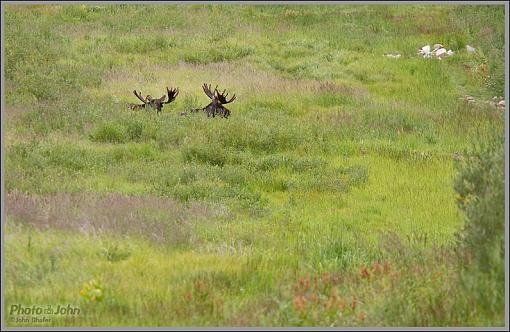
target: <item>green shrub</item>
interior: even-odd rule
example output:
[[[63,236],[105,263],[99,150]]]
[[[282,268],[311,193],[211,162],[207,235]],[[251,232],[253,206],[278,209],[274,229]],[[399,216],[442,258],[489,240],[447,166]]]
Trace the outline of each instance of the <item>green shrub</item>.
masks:
[[[227,153],[217,144],[211,143],[206,144],[200,144],[183,147],[182,154],[184,161],[189,162],[195,161],[209,164],[211,165],[222,166],[226,163],[227,157]]]
[[[243,58],[254,53],[254,48],[249,46],[245,46],[229,45],[225,42],[224,45],[214,45],[214,47],[197,49],[191,51],[187,51],[183,56],[184,61],[188,63],[199,64],[204,64],[221,62],[226,61],[232,61]]]
[[[251,178],[255,174],[249,172],[248,170],[239,165],[224,165],[221,171],[217,173],[220,179],[230,185],[241,185],[245,184],[247,180]]]
[[[105,143],[121,143],[126,141],[126,135],[123,127],[115,123],[111,122],[107,122],[100,125],[95,128],[91,134],[90,137],[93,141]]]
[[[365,166],[355,165],[356,166],[352,166],[343,168],[339,168],[337,171],[341,174],[347,176],[348,179],[347,182],[350,186],[360,186],[366,184],[368,181],[368,176],[369,176],[367,167]]]
[[[326,92],[316,97],[317,105],[324,107],[330,107],[339,105],[343,105],[347,104],[352,103],[351,99],[353,98],[345,94],[336,93],[330,92]]]
[[[504,137],[497,137],[486,143],[480,144],[468,158],[468,160],[457,165],[460,169],[460,173],[455,182],[455,189],[459,195],[458,200],[458,205],[465,215],[466,223],[464,227],[463,238],[465,246],[473,253],[475,259],[485,272],[504,260],[504,221],[505,207],[504,203],[505,167]]]
[[[292,149],[307,142],[310,138],[306,129],[300,124],[295,122],[289,117],[281,116],[274,114],[271,120],[265,121],[272,115],[264,114],[260,114],[258,119],[236,119],[236,122],[230,122],[222,128],[222,132],[219,134],[211,132],[215,137],[210,139],[215,140],[217,136],[221,137],[220,143],[225,147],[232,148],[236,150],[247,150],[267,153]]]
[[[462,275],[463,284],[474,298],[477,310],[485,312],[489,315],[498,315],[503,322],[503,316],[505,297],[504,287],[505,279],[504,263],[505,257],[505,160],[504,137],[496,135],[488,141],[481,143],[473,149],[473,153],[469,155],[465,161],[458,164],[459,174],[455,182],[455,189],[459,195],[458,200],[458,205],[465,215],[465,224],[460,234],[461,246],[472,260],[472,264],[467,266]]]
[[[322,159],[318,158],[301,158],[295,157],[291,155],[285,154],[273,154],[260,158],[253,162],[255,169],[261,171],[266,171],[276,169],[281,167],[285,167],[294,172],[303,172],[312,170],[317,169],[321,169],[327,166],[326,162]]]
[[[144,127],[144,123],[140,121],[136,120],[132,120],[128,122],[127,127],[127,137],[131,140],[139,140],[142,136],[143,131]]]

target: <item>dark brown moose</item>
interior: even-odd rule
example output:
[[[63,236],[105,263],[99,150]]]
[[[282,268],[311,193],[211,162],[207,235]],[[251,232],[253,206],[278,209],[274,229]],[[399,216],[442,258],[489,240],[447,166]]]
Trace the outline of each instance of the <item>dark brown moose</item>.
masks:
[[[206,95],[211,99],[211,103],[201,109],[194,109],[190,112],[196,112],[203,111],[210,117],[214,117],[217,115],[228,118],[232,112],[222,105],[230,103],[236,99],[235,93],[228,101],[227,99],[228,93],[225,94],[226,89],[220,94],[216,87],[214,90],[214,94],[211,90],[211,86],[204,83],[202,87]]]
[[[141,93],[134,90],[133,92],[137,98],[141,100],[144,104],[128,104],[128,106],[131,110],[150,109],[156,109],[158,115],[162,110],[163,104],[168,104],[175,100],[179,92],[178,88],[170,90],[167,86],[167,95],[163,95],[160,99],[155,99],[148,95],[144,98]],[[166,99],[168,94],[168,101]]]

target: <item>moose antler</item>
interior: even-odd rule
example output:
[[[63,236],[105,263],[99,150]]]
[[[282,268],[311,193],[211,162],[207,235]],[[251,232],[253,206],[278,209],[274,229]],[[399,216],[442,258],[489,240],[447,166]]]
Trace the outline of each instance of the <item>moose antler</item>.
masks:
[[[235,100],[236,98],[235,94],[233,95],[231,99],[227,101],[226,98],[228,95],[228,93],[225,94],[226,90],[226,89],[220,94],[216,87],[215,89],[215,94],[216,92],[217,97],[221,104],[227,104]]]
[[[137,92],[135,89],[133,92],[138,99],[139,99],[145,104],[147,103],[147,99],[142,97],[141,92]],[[151,96],[146,96],[149,97]]]
[[[165,104],[167,104],[175,100],[179,92],[178,88],[175,88],[171,90],[167,87],[166,88],[168,96],[168,101],[165,102]],[[164,100],[165,99],[161,100],[164,101]]]
[[[157,99],[152,98],[152,96],[148,95],[144,98],[141,92],[134,90],[133,92],[136,97],[143,102],[143,105],[138,105],[130,104],[130,109],[140,109],[142,108],[149,109],[147,108],[156,109],[158,114],[162,111],[163,104],[167,104],[175,100],[179,92],[177,88],[170,90],[167,86],[167,94],[163,95],[161,98]],[[166,100],[168,94],[168,102]]]
[[[215,95],[213,94],[215,93],[211,92],[211,85],[207,86],[207,85],[205,82],[202,87],[206,95],[211,99],[213,99]],[[217,87],[218,86],[216,86],[215,91]]]

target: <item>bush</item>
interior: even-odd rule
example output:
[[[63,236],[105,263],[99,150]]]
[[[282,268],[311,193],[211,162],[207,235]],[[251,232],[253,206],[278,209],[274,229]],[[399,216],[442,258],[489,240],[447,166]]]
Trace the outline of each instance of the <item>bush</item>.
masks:
[[[111,122],[107,122],[100,125],[94,129],[90,136],[93,141],[105,143],[120,143],[125,142],[126,136],[122,127],[117,124]]]
[[[204,45],[205,48],[188,51],[183,55],[183,60],[188,63],[197,64],[201,64],[216,63],[226,61],[232,61],[240,59],[250,55],[254,53],[254,48],[249,46],[242,46],[223,44],[225,45],[217,45],[208,48]]]
[[[460,173],[455,182],[455,188],[459,195],[458,200],[458,205],[465,215],[466,221],[463,232],[463,242],[472,253],[475,259],[485,271],[489,269],[496,263],[504,262],[504,219],[505,213],[504,200],[505,168],[504,137],[499,137],[477,146],[468,161],[460,164]]]
[[[130,140],[136,141],[141,139],[144,127],[144,123],[140,121],[136,120],[132,120],[128,122],[127,127],[127,135]]]
[[[504,136],[496,136],[487,142],[479,144],[465,162],[458,163],[459,174],[455,182],[455,189],[459,195],[458,200],[458,206],[465,214],[465,224],[460,236],[462,252],[472,258],[472,264],[468,265],[462,275],[463,283],[473,297],[479,311],[484,311],[490,315],[500,315],[503,320],[505,277],[504,267],[505,253],[505,169]]]
[[[207,144],[209,145],[193,145],[184,147],[182,151],[183,160],[187,162],[199,162],[222,167],[226,163],[227,155],[225,151],[218,144],[212,143]]]
[[[368,175],[368,170],[366,166],[355,165],[355,166],[340,168],[336,170],[341,174],[347,176],[348,179],[347,182],[349,186],[361,186],[367,183],[369,174]]]

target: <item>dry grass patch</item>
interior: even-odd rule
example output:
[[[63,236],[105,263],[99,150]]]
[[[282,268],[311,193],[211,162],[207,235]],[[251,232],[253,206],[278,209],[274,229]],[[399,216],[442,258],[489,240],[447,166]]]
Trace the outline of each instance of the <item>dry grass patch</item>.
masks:
[[[202,222],[224,216],[229,212],[197,201],[186,205],[172,199],[153,197],[127,196],[120,194],[99,195],[86,193],[78,194],[62,193],[46,196],[29,195],[15,191],[6,193],[5,202],[7,216],[17,222],[28,224],[41,229],[58,229],[72,231],[78,231],[86,235],[98,235],[104,233],[118,235],[139,236],[160,244],[179,244],[194,243],[197,239],[194,233],[194,224],[198,221]]]
[[[203,96],[201,85],[205,82],[234,93],[238,96],[238,100],[242,102],[243,96],[253,97],[255,92],[257,97],[284,93],[290,95],[303,96],[326,93],[338,95],[346,95],[355,98],[367,98],[369,94],[367,88],[350,85],[340,82],[324,81],[305,79],[287,79],[259,69],[255,66],[243,63],[232,63],[224,62],[205,64],[193,64],[182,62],[176,65],[165,65],[149,63],[139,63],[134,71],[122,69],[116,70],[107,74],[104,81],[105,87],[95,93],[103,95],[113,95],[122,100],[137,100],[132,94],[133,89],[137,89],[145,93],[157,96],[163,93],[166,86],[173,87],[179,87],[180,91],[193,95]]]

